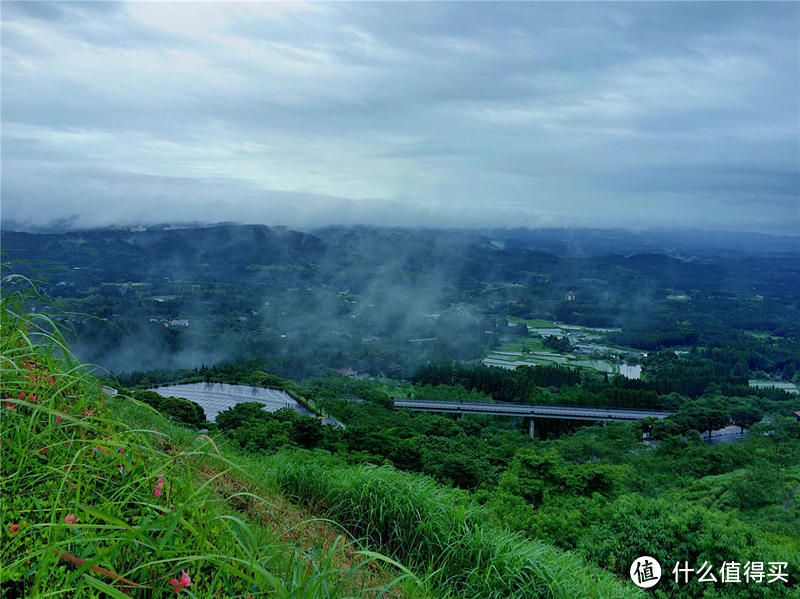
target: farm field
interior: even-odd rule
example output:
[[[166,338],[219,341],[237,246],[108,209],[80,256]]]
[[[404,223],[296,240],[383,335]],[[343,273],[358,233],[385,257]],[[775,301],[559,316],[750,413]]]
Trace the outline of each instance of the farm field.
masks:
[[[641,366],[628,364],[617,358],[610,357],[621,354],[629,355],[643,352],[597,343],[605,334],[619,329],[587,327],[563,324],[540,319],[524,319],[507,316],[509,326],[525,322],[532,337],[514,339],[489,352],[481,363],[485,365],[513,369],[521,366],[554,365],[562,365],[578,368],[586,368],[609,374],[621,374],[629,378],[640,378]],[[550,336],[565,337],[570,340],[573,351],[568,353],[560,353],[543,346],[543,339]]]
[[[749,387],[762,388],[773,388],[783,390],[791,393],[800,394],[800,390],[796,384],[788,381],[777,381],[765,379],[753,379],[749,380]]]

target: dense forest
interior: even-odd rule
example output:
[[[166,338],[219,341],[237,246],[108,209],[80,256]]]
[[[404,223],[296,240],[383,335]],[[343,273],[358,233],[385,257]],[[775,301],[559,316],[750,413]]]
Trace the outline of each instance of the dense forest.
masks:
[[[576,382],[559,370],[517,372],[485,367],[464,368],[454,363],[420,370],[415,383],[341,376],[307,379],[299,383],[271,378],[270,387],[287,388],[314,400],[321,410],[347,424],[345,429],[324,425],[317,419],[286,410],[268,413],[258,403],[242,403],[220,414],[210,427],[250,456],[309,452],[307,459],[322,477],[327,470],[373,464],[428,477],[442,485],[460,489],[486,510],[487,518],[499,526],[580,554],[590,562],[625,578],[629,564],[640,555],[657,555],[661,563],[717,564],[763,560],[787,562],[789,579],[799,580],[800,511],[795,496],[800,485],[800,425],[794,416],[797,397],[783,391],[753,390],[745,398],[709,392],[695,399],[675,393],[661,396],[650,390],[660,407],[670,407],[675,413],[663,420],[645,420],[632,424],[544,426],[534,442],[526,434],[523,423],[492,416],[468,416],[456,420],[447,416],[392,410],[392,395],[467,401],[492,401],[499,396],[508,401],[538,401],[555,391],[559,403],[575,392],[582,404],[602,405],[615,386],[601,380]],[[766,587],[761,585],[682,584],[666,579],[659,587],[663,597],[707,597],[711,588],[717,597],[776,597],[796,591],[796,585]],[[205,379],[253,384],[252,364],[208,369]],[[735,443],[712,444],[702,441],[706,431],[735,423],[750,430]],[[138,391],[133,396],[146,399],[150,392]],[[447,384],[436,382],[447,373]]]
[[[223,225],[198,228],[151,227],[147,230],[112,229],[54,234],[2,233],[4,268],[34,278],[50,299],[30,309],[55,310],[73,331],[72,340],[79,356],[119,375],[139,370],[192,368],[227,362],[262,360],[266,370],[291,378],[326,375],[337,368],[408,379],[420,365],[443,360],[474,360],[507,339],[527,334],[524,325],[509,325],[509,317],[552,320],[574,325],[614,327],[606,333],[606,343],[661,355],[647,367],[659,392],[702,393],[705,381],[729,382],[764,377],[791,381],[800,369],[800,271],[798,253],[780,239],[731,238],[728,247],[755,247],[756,253],[717,249],[662,235],[634,237],[622,232],[594,232],[452,231],[331,227],[305,233],[278,227]],[[681,352],[682,372],[693,374],[679,384],[669,369],[667,353]]]

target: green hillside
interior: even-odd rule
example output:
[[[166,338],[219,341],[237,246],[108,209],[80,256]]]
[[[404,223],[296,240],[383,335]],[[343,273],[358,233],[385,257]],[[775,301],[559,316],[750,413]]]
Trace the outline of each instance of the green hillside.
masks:
[[[254,484],[240,466],[220,453],[211,438],[170,424],[149,408],[126,397],[105,398],[98,383],[73,362],[50,321],[15,313],[14,301],[4,300],[2,310],[2,572],[0,579],[3,596],[148,597],[172,596],[179,591],[193,597],[287,597],[424,596],[424,589],[407,572],[389,565],[385,558],[368,552],[334,524],[318,519],[287,501],[274,487]]]
[[[2,305],[2,538],[0,587],[4,597],[163,597],[181,593],[191,597],[559,597],[632,597],[638,594],[611,575],[584,563],[580,558],[542,543],[528,541],[487,523],[478,506],[460,492],[440,486],[429,479],[388,468],[334,466],[300,451],[260,459],[228,449],[223,441],[170,423],[149,407],[126,396],[106,397],[95,379],[73,360],[51,320],[20,313],[13,294]]]

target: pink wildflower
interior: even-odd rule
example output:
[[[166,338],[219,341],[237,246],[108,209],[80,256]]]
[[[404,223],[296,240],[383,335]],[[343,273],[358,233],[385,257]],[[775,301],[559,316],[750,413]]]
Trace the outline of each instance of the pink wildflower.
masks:
[[[174,578],[170,580],[170,584],[173,585],[173,589],[176,593],[180,593],[183,591],[182,587],[188,587],[192,585],[191,579],[187,573],[183,570],[181,572],[181,576],[179,580]]]
[[[45,447],[39,450],[39,455],[45,455],[47,450],[47,448]]]
[[[160,487],[157,487],[154,491],[153,495],[154,495],[155,498],[157,498],[161,496],[162,492]]]
[[[79,520],[75,518],[74,514],[69,514],[64,518],[64,522],[68,524],[74,524],[79,521]]]
[[[19,531],[19,525],[17,524],[11,524],[9,531],[10,535]]]

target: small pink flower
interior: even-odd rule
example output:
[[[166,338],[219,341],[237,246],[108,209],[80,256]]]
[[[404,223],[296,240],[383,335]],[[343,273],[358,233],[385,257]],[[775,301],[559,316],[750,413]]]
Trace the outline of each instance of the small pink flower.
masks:
[[[39,455],[45,455],[47,450],[47,448],[45,447],[39,450]]]
[[[181,576],[179,580],[174,578],[170,580],[170,584],[173,585],[173,590],[177,593],[181,593],[183,589],[180,587],[188,587],[192,585],[191,579],[187,573],[183,570],[181,572]]]
[[[162,492],[160,487],[157,487],[154,491],[153,495],[154,495],[155,498],[157,498],[161,496]]]
[[[11,534],[15,533],[19,531],[19,525],[17,524],[11,524],[10,528],[9,529],[9,533]]]
[[[64,522],[68,524],[74,524],[80,521],[75,518],[74,514],[69,514],[64,518]]]

